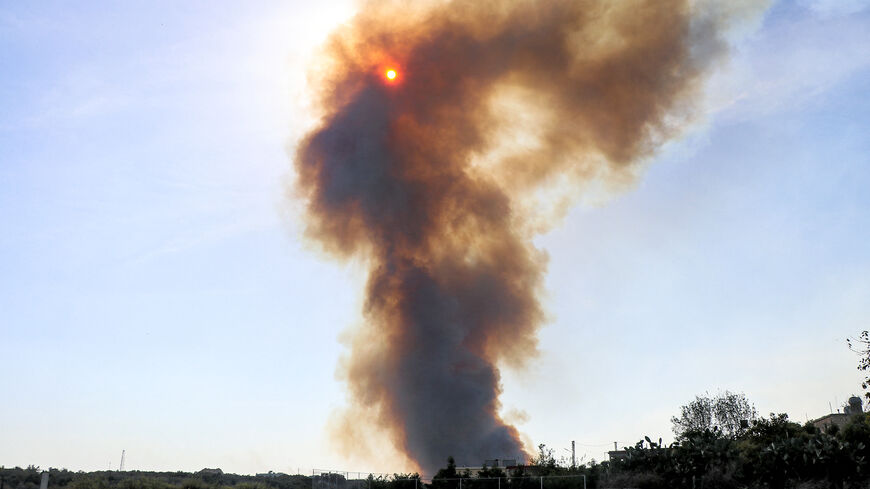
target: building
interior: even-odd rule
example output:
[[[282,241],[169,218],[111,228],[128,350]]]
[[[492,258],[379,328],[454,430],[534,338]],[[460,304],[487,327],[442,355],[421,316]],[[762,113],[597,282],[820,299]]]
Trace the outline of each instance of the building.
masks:
[[[811,421],[813,426],[821,430],[826,431],[835,425],[840,429],[844,428],[853,415],[863,413],[863,403],[860,397],[852,396],[849,400],[848,405],[844,407],[843,412],[833,413]]]
[[[518,468],[517,459],[488,459],[484,461],[483,465],[474,467],[470,466],[462,467],[457,466],[455,471],[459,474],[463,474],[467,473],[473,477],[477,477],[478,475],[484,468],[489,469],[499,469],[506,473],[507,473]]]
[[[607,452],[609,460],[612,462],[624,460],[630,458],[629,452],[623,448],[622,450],[612,450]]]
[[[266,473],[257,473],[256,476],[257,477],[275,478],[276,477],[287,476],[288,474],[280,472],[275,472],[270,470]]]

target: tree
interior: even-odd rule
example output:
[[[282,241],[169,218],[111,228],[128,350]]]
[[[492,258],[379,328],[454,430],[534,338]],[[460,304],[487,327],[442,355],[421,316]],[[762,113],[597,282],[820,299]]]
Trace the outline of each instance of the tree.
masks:
[[[744,393],[733,393],[727,390],[711,398],[707,393],[703,396],[697,396],[688,404],[681,407],[681,416],[672,418],[673,430],[678,438],[683,438],[686,434],[700,432],[707,430],[717,430],[727,437],[734,438],[738,436],[749,426],[749,422],[757,419],[757,412],[755,408],[747,399]]]
[[[447,467],[440,469],[433,478],[431,487],[435,489],[453,489],[458,486],[457,479],[461,477],[461,474],[457,473],[454,457],[450,456],[447,459]]]
[[[850,349],[854,352],[860,355],[857,369],[861,371],[866,372],[870,371],[870,333],[866,330],[861,332],[858,338],[848,338],[847,343]],[[867,375],[862,383],[862,388],[867,390],[870,385],[870,375]],[[866,392],[865,397],[870,401],[870,392]]]
[[[548,449],[545,444],[538,444],[538,453],[535,458],[531,462],[530,464],[541,468],[553,469],[557,466],[553,449]]]

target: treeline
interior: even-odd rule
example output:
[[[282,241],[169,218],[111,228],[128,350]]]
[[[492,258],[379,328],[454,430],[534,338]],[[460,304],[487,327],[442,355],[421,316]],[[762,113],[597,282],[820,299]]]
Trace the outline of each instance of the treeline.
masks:
[[[711,488],[795,488],[808,489],[870,487],[870,415],[861,413],[853,415],[842,431],[833,424],[825,432],[808,423],[803,426],[789,421],[786,415],[782,414],[756,420],[746,429],[734,435],[725,435],[719,428],[683,432],[676,443],[666,447],[647,438],[628,450],[621,459],[599,464],[606,467],[606,485],[611,487],[665,488],[682,487]]]
[[[457,470],[452,458],[428,483],[415,474],[397,474],[393,476],[350,480],[336,474],[311,477],[297,475],[271,474],[267,477],[226,474],[216,471],[202,471],[197,473],[171,472],[108,471],[87,473],[50,469],[50,488],[85,489],[551,489],[610,488],[667,489],[678,488],[711,489],[835,489],[870,488],[870,413],[854,414],[842,430],[832,424],[826,431],[792,422],[784,414],[756,419],[743,429],[727,432],[717,427],[680,432],[677,442],[666,446],[647,437],[621,452],[612,460],[571,466],[564,460],[556,461],[552,451],[541,445],[535,459],[529,464],[506,472],[499,468],[485,468],[474,473]],[[35,467],[0,469],[3,489],[39,489],[42,470]]]
[[[272,474],[268,476],[251,476],[223,473],[219,471],[204,471],[195,473],[181,472],[109,471],[85,472],[75,472],[64,469],[52,469],[47,470],[49,474],[49,489],[82,489],[312,489],[311,478],[300,475]],[[43,470],[36,467],[31,466],[27,468],[0,468],[0,479],[4,489],[39,489]]]
[[[785,414],[755,419],[744,428],[728,434],[717,426],[700,430],[688,430],[680,434],[677,442],[666,446],[647,437],[634,446],[621,451],[615,459],[572,467],[564,460],[556,461],[552,451],[541,445],[536,458],[528,465],[505,472],[497,468],[487,468],[474,474],[457,470],[452,459],[448,459],[447,467],[439,471],[430,484],[423,484],[415,474],[371,479],[359,489],[535,489],[627,488],[648,489],[833,489],[870,488],[870,413],[855,414],[842,431],[834,424],[825,431],[816,428],[811,424],[802,425],[789,421]]]

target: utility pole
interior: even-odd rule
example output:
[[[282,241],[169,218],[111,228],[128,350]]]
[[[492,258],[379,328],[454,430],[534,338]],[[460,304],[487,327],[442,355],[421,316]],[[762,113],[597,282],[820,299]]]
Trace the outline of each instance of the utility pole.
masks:
[[[119,467],[119,472],[120,472],[124,471],[125,455],[125,451],[126,450],[122,449],[122,453],[120,462]]]
[[[575,441],[572,440],[571,444],[572,444],[571,448],[572,456],[572,468],[576,468],[576,464],[575,447]]]

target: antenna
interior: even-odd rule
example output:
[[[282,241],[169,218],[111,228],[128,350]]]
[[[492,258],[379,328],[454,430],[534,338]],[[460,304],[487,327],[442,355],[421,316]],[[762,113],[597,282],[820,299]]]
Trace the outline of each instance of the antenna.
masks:
[[[122,471],[124,471],[125,457],[125,450],[122,449],[121,459],[120,461],[119,468],[119,472]]]

